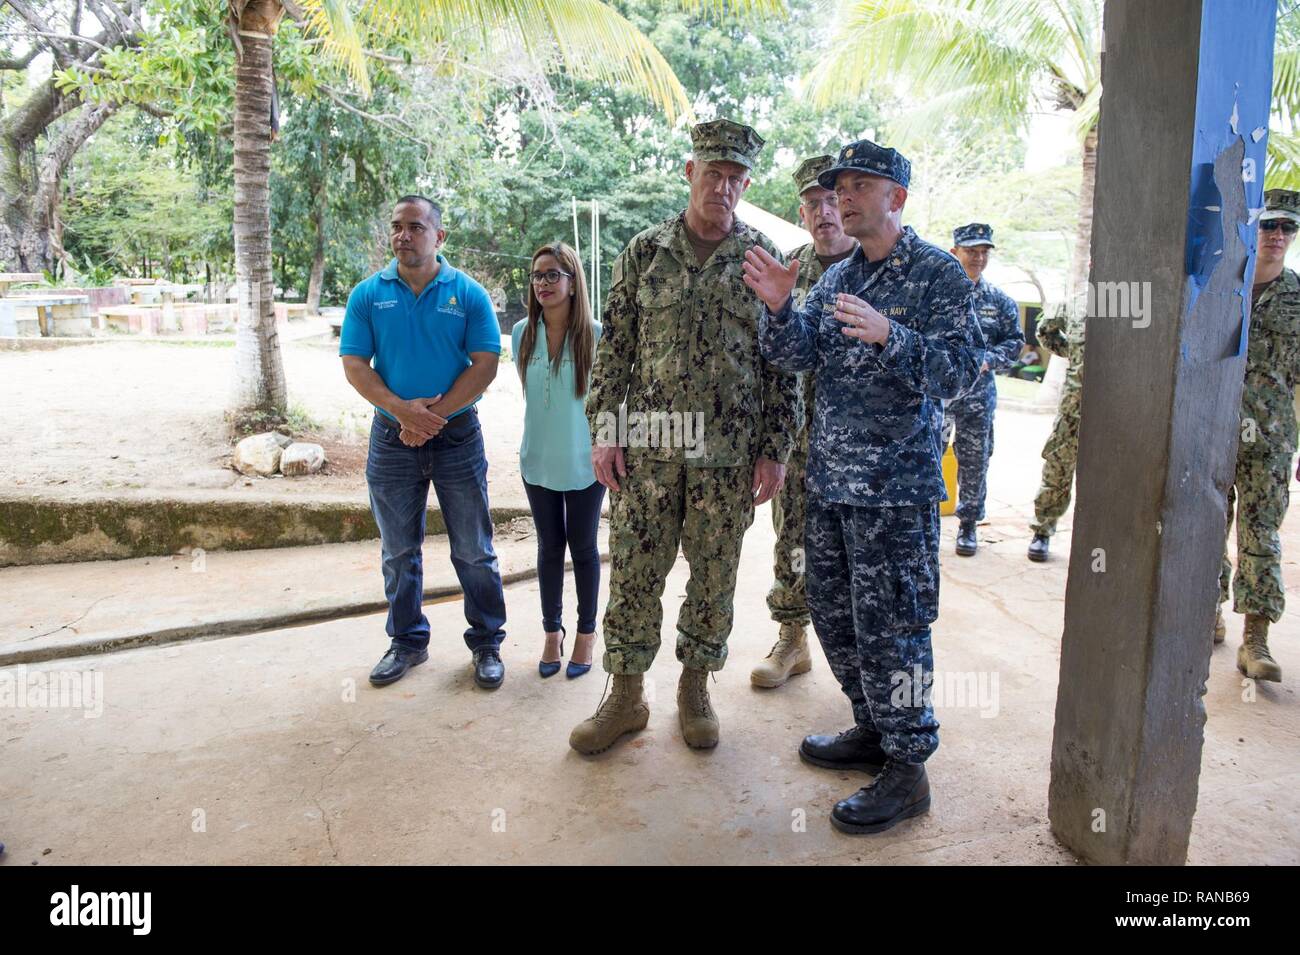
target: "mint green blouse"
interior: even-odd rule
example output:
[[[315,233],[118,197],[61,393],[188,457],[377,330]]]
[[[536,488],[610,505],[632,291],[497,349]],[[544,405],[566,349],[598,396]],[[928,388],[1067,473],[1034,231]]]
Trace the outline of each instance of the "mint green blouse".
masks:
[[[567,338],[559,372],[551,373],[544,319],[538,321],[541,328],[528,369],[525,391],[526,410],[520,456],[521,475],[526,482],[556,491],[583,490],[596,481],[591,462],[591,435],[585,411],[585,399],[575,397],[573,358]],[[528,319],[523,319],[512,327],[512,358],[518,362],[520,344]],[[595,323],[595,341],[599,341],[602,330],[600,323]]]

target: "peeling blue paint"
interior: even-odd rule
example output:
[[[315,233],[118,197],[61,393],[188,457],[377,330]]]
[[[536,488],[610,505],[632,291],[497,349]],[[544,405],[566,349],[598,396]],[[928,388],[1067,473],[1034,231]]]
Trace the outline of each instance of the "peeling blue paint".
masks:
[[[1273,67],[1273,53],[1276,22],[1276,0],[1201,0],[1201,36],[1196,107],[1197,131],[1193,146],[1185,263],[1190,282],[1189,311],[1207,283],[1223,247],[1222,195],[1213,178],[1213,165],[1222,151],[1240,143],[1244,144],[1243,183],[1248,222],[1234,224],[1248,254],[1245,273],[1235,291],[1240,303],[1241,324],[1237,354],[1245,353],[1248,338],[1249,298],[1247,291],[1254,271],[1257,233],[1254,222],[1263,204],[1264,175]]]

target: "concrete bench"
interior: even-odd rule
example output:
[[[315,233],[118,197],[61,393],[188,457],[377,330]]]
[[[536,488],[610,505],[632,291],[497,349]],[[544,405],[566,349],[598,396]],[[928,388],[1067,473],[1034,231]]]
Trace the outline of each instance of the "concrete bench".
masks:
[[[274,307],[277,323],[282,324],[291,320],[301,320],[307,318],[306,303],[297,303],[275,302]]]
[[[38,273],[0,273],[0,297],[7,296],[10,285],[21,284],[44,284],[44,276]]]
[[[12,304],[17,337],[71,337],[90,336],[93,328],[93,319],[89,306],[89,297],[84,295],[37,294],[18,293],[6,299]]]

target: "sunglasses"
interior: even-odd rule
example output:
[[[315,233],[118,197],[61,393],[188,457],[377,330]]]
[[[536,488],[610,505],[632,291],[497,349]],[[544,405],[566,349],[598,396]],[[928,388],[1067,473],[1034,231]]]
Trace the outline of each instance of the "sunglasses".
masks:
[[[1283,233],[1289,235],[1294,234],[1300,229],[1300,225],[1293,221],[1285,219],[1272,219],[1259,222],[1259,227],[1261,231],[1269,232],[1281,229]]]
[[[562,276],[572,278],[572,274],[567,272],[552,269],[545,271],[534,271],[529,273],[529,278],[532,284],[540,284],[553,285],[559,282]]]

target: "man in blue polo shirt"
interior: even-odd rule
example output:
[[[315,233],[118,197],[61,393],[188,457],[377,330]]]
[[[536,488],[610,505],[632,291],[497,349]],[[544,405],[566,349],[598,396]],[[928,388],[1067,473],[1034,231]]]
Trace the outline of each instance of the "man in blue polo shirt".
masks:
[[[410,195],[398,199],[391,216],[390,241],[395,257],[385,269],[360,283],[350,295],[341,332],[340,353],[348,382],[375,407],[366,472],[372,510],[380,531],[390,648],[370,674],[370,683],[380,687],[399,680],[409,668],[426,661],[431,626],[422,611],[422,549],[429,484],[433,485],[451,544],[451,559],[463,591],[468,628],[463,635],[473,655],[476,684],[489,689],[501,685],[505,672],[499,653],[506,616],[502,584],[493,545],[486,481],[487,464],[475,403],[496,375],[500,351],[500,331],[488,294],[478,283],[449,264],[439,251],[446,237],[439,208],[425,197]]]

